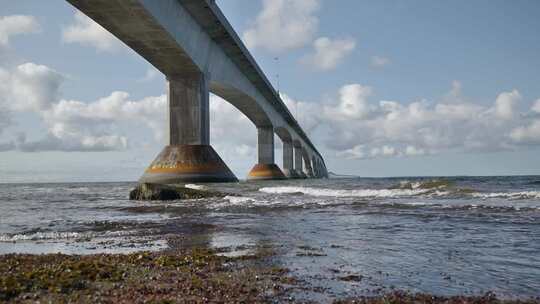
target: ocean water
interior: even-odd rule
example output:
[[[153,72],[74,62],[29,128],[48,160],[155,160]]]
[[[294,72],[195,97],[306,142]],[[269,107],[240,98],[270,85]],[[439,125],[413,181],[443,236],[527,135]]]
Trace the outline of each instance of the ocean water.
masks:
[[[128,194],[134,183],[0,184],[0,253],[45,253],[58,252],[78,254],[129,252],[141,250],[164,250],[194,246],[204,246],[218,249],[228,255],[248,254],[270,247],[275,253],[272,262],[288,268],[310,288],[297,293],[296,297],[323,300],[346,296],[379,294],[394,289],[433,293],[438,295],[481,294],[490,291],[507,298],[540,296],[540,176],[514,177],[360,178],[258,182],[245,182],[230,184],[187,185],[194,188],[208,188],[232,194],[224,198],[166,202],[137,202],[127,200]]]

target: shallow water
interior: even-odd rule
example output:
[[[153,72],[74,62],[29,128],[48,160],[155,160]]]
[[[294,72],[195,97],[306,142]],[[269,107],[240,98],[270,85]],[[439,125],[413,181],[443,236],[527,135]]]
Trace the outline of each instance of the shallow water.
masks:
[[[206,185],[201,186],[233,194],[224,198],[169,202],[132,202],[126,196],[135,183],[47,184],[0,184],[0,253],[22,252],[35,253],[62,252],[68,253],[127,252],[142,250],[163,250],[180,247],[203,246],[218,248],[229,255],[250,253],[258,248],[271,246],[276,251],[275,262],[290,269],[312,288],[294,296],[301,298],[324,300],[334,297],[377,294],[393,288],[444,295],[477,294],[492,291],[503,297],[540,296],[540,176],[517,177],[387,178],[370,178],[289,181]]]

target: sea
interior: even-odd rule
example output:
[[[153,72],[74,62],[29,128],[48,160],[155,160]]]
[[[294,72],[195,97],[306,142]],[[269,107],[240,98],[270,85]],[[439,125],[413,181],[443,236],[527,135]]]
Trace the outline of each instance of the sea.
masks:
[[[495,177],[453,177],[341,178],[232,183],[228,184],[187,184],[190,188],[209,189],[226,193],[226,197],[193,200],[160,202],[129,201],[128,192],[137,185],[133,182],[104,183],[0,184],[0,254],[17,253],[50,253],[83,254],[170,250],[194,247],[209,247],[225,255],[248,255],[265,248],[273,252],[272,262],[287,269],[309,287],[294,295],[301,299],[329,300],[349,296],[374,295],[399,290],[445,295],[482,295],[490,291],[503,298],[524,298],[540,296],[540,176],[499,176]]]

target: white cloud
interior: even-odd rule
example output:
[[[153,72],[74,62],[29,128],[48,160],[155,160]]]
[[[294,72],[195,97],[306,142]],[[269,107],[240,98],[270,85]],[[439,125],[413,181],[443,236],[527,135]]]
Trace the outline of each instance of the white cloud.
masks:
[[[242,144],[234,148],[237,155],[243,157],[247,157],[255,154],[255,150],[254,146],[246,145],[247,144]]]
[[[532,107],[531,109],[533,112],[540,113],[540,99],[538,99]]]
[[[19,136],[15,146],[10,144],[3,145],[4,149],[11,147],[24,151],[40,151],[47,150],[70,151],[100,151],[124,149],[128,147],[128,139],[120,130],[120,124],[131,123],[143,123],[148,127],[153,130],[156,138],[163,138],[163,126],[166,108],[166,96],[148,97],[141,100],[135,101],[129,99],[129,94],[124,92],[114,92],[109,96],[88,103],[80,101],[60,99],[59,90],[64,78],[61,74],[48,67],[31,63],[26,63],[16,67],[10,71],[0,68],[0,106],[8,109],[0,114],[0,131],[9,125],[10,115],[5,114],[11,112],[33,112],[41,117],[48,133],[43,139],[27,141],[26,136]]]
[[[502,93],[497,97],[494,110],[496,114],[499,118],[507,120],[513,118],[514,114],[514,108],[517,102],[521,99],[521,95],[516,89],[511,92],[506,92]]]
[[[55,151],[74,152],[96,152],[118,150],[124,150],[127,146],[127,138],[122,136],[112,135],[95,136],[87,135],[72,137],[66,137],[60,138],[50,134],[49,133],[46,137],[36,141],[19,141],[16,146],[12,146],[20,151],[27,152]]]
[[[0,73],[0,78],[4,84],[3,88],[5,101],[11,107],[16,110],[23,111],[27,110],[32,111],[38,111],[47,109],[54,102],[58,99],[59,90],[60,86],[64,79],[62,75],[49,67],[32,63],[26,63],[16,67],[12,73],[4,71],[3,75]]]
[[[108,96],[89,103],[72,100],[61,100],[52,106],[50,110],[44,111],[42,115],[47,126],[50,134],[59,139],[78,139],[82,147],[101,147],[113,149],[125,149],[127,145],[127,137],[111,134],[117,125],[123,123],[142,123],[154,131],[156,141],[163,141],[164,119],[166,111],[166,96],[148,97],[137,101],[129,100],[129,93],[117,91]]]
[[[337,98],[305,108],[305,116],[311,116],[317,122],[312,131],[330,150],[334,150],[339,157],[358,159],[378,157],[397,157],[426,155],[447,152],[498,151],[519,149],[519,145],[540,144],[540,126],[535,115],[518,115],[517,103],[522,97],[517,90],[500,93],[491,105],[485,106],[470,102],[461,93],[461,84],[454,81],[451,91],[438,102],[423,100],[414,101],[407,104],[394,101],[371,101],[375,93],[371,87],[355,84],[346,85],[339,89]],[[536,103],[531,110],[535,109]]]
[[[528,125],[529,126],[524,126],[518,127],[512,130],[510,134],[511,138],[518,143],[523,144],[540,144],[540,120],[535,120]]]
[[[365,118],[372,110],[367,100],[372,94],[372,88],[367,86],[363,86],[359,84],[350,84],[342,87],[339,91],[339,102],[336,104],[324,106],[324,112],[327,120],[343,121],[353,119],[358,119]]]
[[[319,110],[319,105],[314,103],[307,102],[295,100],[282,92],[279,94],[292,115],[296,118],[297,121],[303,129],[309,136],[316,127],[321,124],[321,119],[320,115],[311,115]]]
[[[354,39],[350,38],[332,40],[326,37],[322,37],[315,40],[313,44],[314,52],[305,56],[302,60],[303,63],[319,70],[331,70],[337,67],[344,59],[347,56],[355,49],[356,43]]]
[[[370,65],[375,68],[381,68],[387,66],[391,63],[390,59],[380,56],[372,56],[371,58]]]
[[[165,143],[167,100],[165,95],[133,100],[127,92],[116,91],[107,96],[89,102],[61,98],[60,89],[65,77],[49,67],[32,63],[26,63],[9,70],[0,68],[0,134],[11,125],[11,112],[29,112],[37,114],[41,118],[47,135],[40,139],[27,139],[23,133],[15,142],[1,142],[1,150],[16,149],[27,152],[50,151],[98,151],[121,150],[128,148],[130,134],[142,141],[138,133],[145,128],[150,129],[155,141],[160,144]],[[211,128],[212,143],[221,148],[225,155],[231,157],[255,155],[256,129],[252,122],[229,103],[215,95],[211,95],[210,102]]]
[[[259,47],[275,52],[279,52],[302,47],[311,41],[317,30],[318,24],[318,18],[314,15],[319,9],[319,0],[263,0],[263,10],[258,14],[252,27],[247,30],[243,33],[243,39],[249,49]]]
[[[9,45],[9,41],[12,36],[23,34],[34,33],[38,32],[41,29],[37,21],[33,16],[19,15],[12,15],[10,16],[0,16],[0,46],[5,46]]]
[[[349,149],[347,149],[343,151],[339,151],[337,154],[338,157],[349,159],[363,159],[367,156],[365,152],[364,151],[364,146],[362,145],[357,145]]]
[[[77,43],[86,46],[93,47],[102,52],[114,52],[124,47],[120,41],[100,25],[79,11],[77,11],[74,16],[74,23],[63,29],[62,36],[62,40],[67,43]]]
[[[405,154],[408,156],[418,156],[426,154],[426,153],[424,149],[420,149],[410,145],[408,146],[407,146],[405,150]]]
[[[215,95],[210,95],[210,117],[211,121],[210,126],[211,143],[216,143],[224,147],[228,145],[231,151],[236,150],[237,147],[247,146],[254,147],[257,139],[255,126],[250,120],[232,105],[223,99]],[[246,149],[240,148],[240,151],[247,151]]]

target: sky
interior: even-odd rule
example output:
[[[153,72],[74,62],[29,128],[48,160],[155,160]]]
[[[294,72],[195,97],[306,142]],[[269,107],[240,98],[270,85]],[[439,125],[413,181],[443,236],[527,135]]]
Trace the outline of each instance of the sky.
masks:
[[[322,154],[331,172],[369,177],[395,176],[493,175],[540,174],[540,2],[533,0],[513,1],[495,0],[457,1],[427,0],[396,1],[322,0],[217,0],[218,4],[291,111]],[[165,77],[150,64],[98,25],[62,0],[0,0],[0,182],[136,181],[164,146],[166,105]],[[224,100],[211,94],[211,144],[239,178],[244,178],[256,161],[256,128],[246,117]],[[282,165],[281,141],[276,137],[276,164]]]

